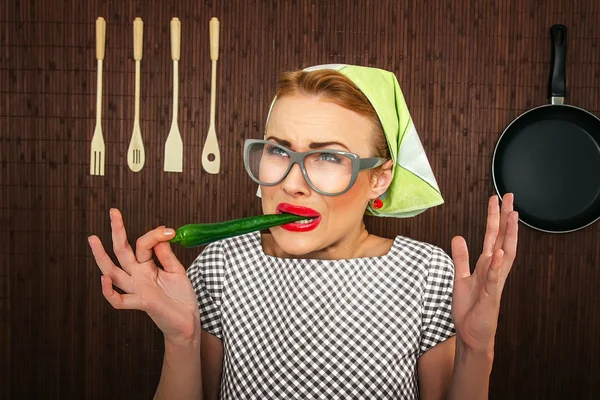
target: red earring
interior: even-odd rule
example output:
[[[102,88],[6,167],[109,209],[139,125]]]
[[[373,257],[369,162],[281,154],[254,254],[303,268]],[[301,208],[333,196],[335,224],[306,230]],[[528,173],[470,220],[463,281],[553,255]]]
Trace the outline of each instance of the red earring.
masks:
[[[375,199],[374,199],[372,203],[372,207],[375,209],[381,209],[383,207],[383,203],[381,199],[377,198]]]

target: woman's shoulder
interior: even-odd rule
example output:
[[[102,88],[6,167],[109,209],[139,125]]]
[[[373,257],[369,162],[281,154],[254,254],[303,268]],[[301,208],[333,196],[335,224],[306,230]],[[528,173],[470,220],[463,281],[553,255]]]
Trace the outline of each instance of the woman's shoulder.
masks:
[[[389,258],[398,260],[402,260],[430,268],[432,267],[436,268],[449,269],[453,270],[453,263],[451,258],[440,246],[424,241],[401,235],[398,235],[393,239],[393,243],[388,254]]]
[[[197,290],[204,285],[211,290],[215,290],[223,286],[232,272],[238,268],[247,265],[252,265],[257,258],[258,250],[260,247],[260,237],[258,233],[254,232],[234,237],[217,240],[206,245],[189,266],[186,271],[187,276],[191,280],[193,287]]]
[[[233,258],[247,258],[256,253],[260,248],[260,234],[255,232],[245,234],[233,237],[217,240],[206,245],[194,260],[192,265],[224,265]]]
[[[414,248],[425,249],[428,251],[432,251],[436,249],[443,251],[440,247],[432,243],[417,239],[407,236],[401,235],[397,235],[392,239],[394,244],[393,244],[392,248],[397,247],[397,248],[408,247]]]

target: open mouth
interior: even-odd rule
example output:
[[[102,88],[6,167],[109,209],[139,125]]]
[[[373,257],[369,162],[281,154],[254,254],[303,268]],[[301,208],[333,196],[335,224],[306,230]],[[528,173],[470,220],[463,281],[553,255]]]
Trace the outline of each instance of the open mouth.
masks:
[[[311,218],[302,220],[296,221],[293,223],[302,224],[307,224],[313,222],[316,217],[315,218]]]
[[[302,232],[315,229],[320,223],[321,217],[320,213],[313,209],[306,207],[293,205],[288,203],[281,203],[277,206],[276,213],[286,213],[301,216],[307,218],[291,223],[281,225],[282,228],[289,231]]]

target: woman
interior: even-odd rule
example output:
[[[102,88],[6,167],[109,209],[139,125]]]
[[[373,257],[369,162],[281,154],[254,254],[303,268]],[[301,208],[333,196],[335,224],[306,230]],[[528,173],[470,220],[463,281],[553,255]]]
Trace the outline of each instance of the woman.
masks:
[[[137,309],[146,311],[165,335],[165,356],[156,398],[174,399],[317,398],[487,399],[501,293],[516,253],[518,215],[512,209],[513,195],[504,196],[501,211],[497,197],[490,198],[484,248],[471,275],[468,251],[463,237],[452,239],[452,261],[440,248],[401,236],[389,240],[368,233],[363,222],[363,214],[409,217],[442,202],[394,74],[383,70],[355,66],[329,65],[282,75],[270,112],[263,140],[247,140],[243,157],[248,174],[259,184],[264,214],[284,212],[305,216],[306,220],[209,244],[186,272],[168,245],[175,231],[161,226],[138,238],[135,251],[128,244],[121,213],[111,209],[113,247],[122,269],[113,264],[96,235],[88,240],[102,273],[102,293],[116,309]],[[157,268],[151,257],[155,253],[164,270]],[[123,295],[113,290],[112,284],[124,290]]]

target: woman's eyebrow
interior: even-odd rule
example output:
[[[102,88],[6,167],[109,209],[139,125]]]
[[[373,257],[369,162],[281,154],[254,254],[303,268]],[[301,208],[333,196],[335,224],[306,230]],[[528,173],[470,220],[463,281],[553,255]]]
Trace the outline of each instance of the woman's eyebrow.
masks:
[[[314,149],[318,149],[328,147],[332,145],[336,145],[344,148],[348,151],[350,151],[349,148],[345,145],[339,142],[335,141],[329,141],[325,142],[312,142],[309,146],[309,148]]]
[[[320,149],[335,145],[342,147],[348,151],[350,151],[348,147],[342,143],[335,141],[327,141],[325,142],[314,142],[310,143],[309,148],[312,149]],[[269,136],[265,140],[274,141],[283,146],[290,148],[292,148],[292,144],[286,140],[280,139],[274,136]]]
[[[281,139],[278,138],[274,136],[269,136],[265,139],[268,141],[274,141],[281,145],[286,147],[291,148],[291,143],[288,141]]]

